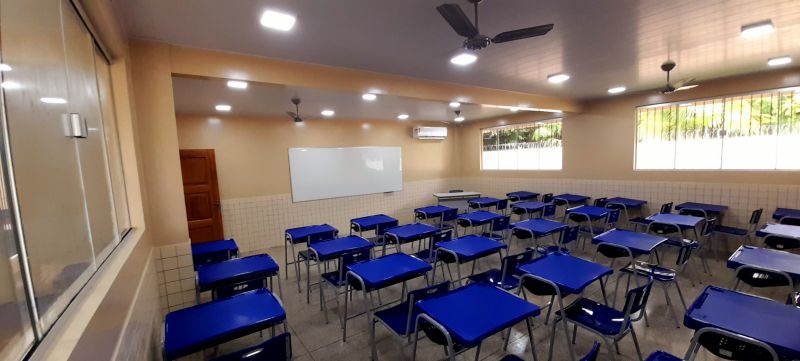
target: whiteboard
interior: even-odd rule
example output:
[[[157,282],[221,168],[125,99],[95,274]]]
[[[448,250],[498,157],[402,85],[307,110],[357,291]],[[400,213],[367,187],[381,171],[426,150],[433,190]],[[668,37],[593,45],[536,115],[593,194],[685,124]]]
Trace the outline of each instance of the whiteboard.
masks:
[[[403,185],[401,147],[351,147],[349,148],[289,148],[290,173],[293,201],[297,202],[396,191],[401,191]]]

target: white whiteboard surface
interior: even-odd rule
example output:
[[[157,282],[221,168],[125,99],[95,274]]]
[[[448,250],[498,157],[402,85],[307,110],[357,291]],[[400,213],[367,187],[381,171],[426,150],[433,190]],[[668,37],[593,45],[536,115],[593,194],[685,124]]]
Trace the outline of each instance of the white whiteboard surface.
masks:
[[[289,160],[293,201],[297,202],[396,191],[401,191],[403,185],[401,147],[352,147],[350,148],[289,148]]]

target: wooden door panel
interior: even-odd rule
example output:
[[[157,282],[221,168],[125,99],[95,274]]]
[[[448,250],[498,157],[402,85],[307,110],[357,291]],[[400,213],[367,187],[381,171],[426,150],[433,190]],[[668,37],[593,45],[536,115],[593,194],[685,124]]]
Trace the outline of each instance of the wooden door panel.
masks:
[[[222,239],[224,235],[222,224],[222,219],[219,198],[219,194],[214,154],[214,150],[180,150],[181,169],[183,180],[184,194],[189,233],[192,243],[199,243]]]

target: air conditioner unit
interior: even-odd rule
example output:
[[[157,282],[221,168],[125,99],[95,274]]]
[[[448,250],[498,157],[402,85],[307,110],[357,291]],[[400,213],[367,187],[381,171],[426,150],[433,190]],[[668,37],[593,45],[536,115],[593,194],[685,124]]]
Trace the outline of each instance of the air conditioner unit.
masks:
[[[442,140],[447,138],[447,127],[415,127],[413,130],[413,136],[415,139],[438,140]]]

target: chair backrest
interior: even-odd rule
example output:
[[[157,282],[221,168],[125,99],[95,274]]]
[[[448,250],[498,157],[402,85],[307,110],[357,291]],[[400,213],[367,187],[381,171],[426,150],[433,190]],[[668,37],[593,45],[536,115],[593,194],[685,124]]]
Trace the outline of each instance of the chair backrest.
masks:
[[[599,342],[595,342],[591,350],[584,357],[579,360],[582,361],[596,361],[598,358],[600,348],[600,344]]]
[[[616,224],[619,220],[621,211],[618,209],[614,209],[610,211],[609,211],[606,218],[606,224],[610,224],[612,225]]]
[[[633,256],[632,253],[628,247],[618,245],[609,243],[602,242],[597,245],[596,253],[601,254],[607,258],[613,259],[626,257],[633,260]]]
[[[528,274],[524,274],[521,281],[521,285],[526,290],[534,295],[539,296],[547,296],[560,295],[560,291],[556,285],[550,281],[539,277]]]
[[[706,220],[703,224],[703,225],[701,229],[701,237],[710,237],[714,231],[718,222],[718,218],[712,218],[714,219]]]
[[[213,358],[212,361],[267,361],[292,360],[291,333],[284,333],[269,339],[261,344],[228,354]]]
[[[527,213],[526,209],[522,208],[518,208],[512,207],[512,213],[518,215],[523,215]]]
[[[549,203],[553,201],[553,194],[551,193],[547,193],[543,195],[542,196],[542,202],[545,203]]]
[[[437,284],[414,290],[408,292],[406,300],[407,300],[412,308],[414,303],[431,297],[445,293],[450,289],[451,281],[444,281],[444,282]]]
[[[752,226],[756,226],[759,224],[761,217],[763,213],[763,208],[759,208],[759,209],[754,210],[751,215],[750,219],[748,223]]]
[[[442,213],[442,221],[446,222],[448,221],[452,221],[458,218],[458,210],[457,208],[453,208],[447,210]]]
[[[672,212],[673,206],[673,202],[669,202],[668,203],[664,203],[661,207],[659,213],[664,214],[668,214]]]
[[[499,232],[504,231],[510,228],[510,216],[502,216],[504,217],[497,218],[492,220],[491,227],[491,231],[494,232]]]
[[[453,233],[451,229],[447,229],[436,233],[432,236],[432,244],[435,244],[439,242],[444,242],[451,241],[452,239],[452,233]]]
[[[607,197],[599,197],[601,198],[596,198],[593,203],[594,206],[597,207],[605,207],[607,203]]]
[[[556,210],[556,205],[552,204],[548,204],[544,206],[542,213],[542,217],[547,218],[555,216]]]
[[[653,233],[661,235],[665,235],[677,233],[677,234],[681,234],[680,227],[674,224],[669,223],[655,222],[651,222],[648,226],[648,233]]]
[[[501,280],[505,280],[507,276],[516,273],[518,266],[524,264],[529,263],[533,259],[534,253],[534,249],[529,249],[525,251],[517,254],[505,256],[503,260],[501,272]]]
[[[623,310],[626,321],[637,321],[644,316],[644,310],[652,288],[653,280],[653,276],[648,276],[647,282],[643,285],[629,290],[626,295],[626,301]],[[625,328],[623,327],[620,332],[624,332]]]
[[[472,209],[478,209],[480,208],[480,204],[473,202],[469,201],[471,202],[468,202],[468,207]]]
[[[781,236],[779,235],[771,234],[764,237],[764,243],[767,247],[780,250],[788,250],[800,248],[800,240],[793,238]]]
[[[784,272],[750,265],[743,265],[736,269],[736,278],[741,281],[750,286],[759,288],[770,287],[776,287],[789,286],[793,289],[793,285],[791,277]]]
[[[533,238],[533,233],[530,231],[525,229],[519,228],[512,228],[512,235],[518,239],[529,239]]]
[[[694,250],[699,248],[699,244],[696,240],[692,240],[684,244],[680,248],[676,260],[676,265],[680,267],[685,266],[688,262]]]
[[[681,215],[685,215],[699,217],[706,219],[708,218],[708,216],[705,210],[700,209],[688,208],[683,208],[679,210],[679,214]]]
[[[588,222],[589,221],[589,217],[585,214],[576,212],[571,212],[567,214],[568,221],[569,220],[576,223]]]
[[[561,236],[560,242],[562,247],[572,242],[577,240],[579,234],[580,226],[574,226],[566,228],[562,231]]]
[[[315,234],[312,235],[308,237],[307,242],[308,244],[327,241],[338,238],[338,230],[335,231],[328,231]],[[296,243],[300,243],[302,242],[298,242]]]
[[[502,199],[498,201],[496,208],[496,210],[501,211],[499,210],[504,210],[508,208],[508,204],[509,200],[507,199]]]
[[[386,224],[381,224],[377,226],[375,231],[376,235],[383,235],[389,229],[399,226],[399,221],[396,220]]]
[[[693,360],[699,349],[696,345],[701,346],[719,358],[727,360],[740,360],[779,361],[779,357],[773,348],[761,341],[748,337],[717,328],[707,327],[697,331],[692,339],[688,360]]]
[[[552,202],[557,206],[563,206],[568,205],[568,202],[566,200],[558,198],[553,198]]]
[[[457,193],[464,192],[464,190],[462,189],[452,189],[448,191],[450,192],[448,193]]]
[[[342,276],[346,273],[347,266],[362,262],[367,261],[371,259],[372,252],[368,249],[348,254],[342,257],[341,258],[341,262],[339,262],[339,271]]]
[[[800,226],[800,218],[793,217],[789,216],[787,216],[780,219],[779,223],[789,225]]]

